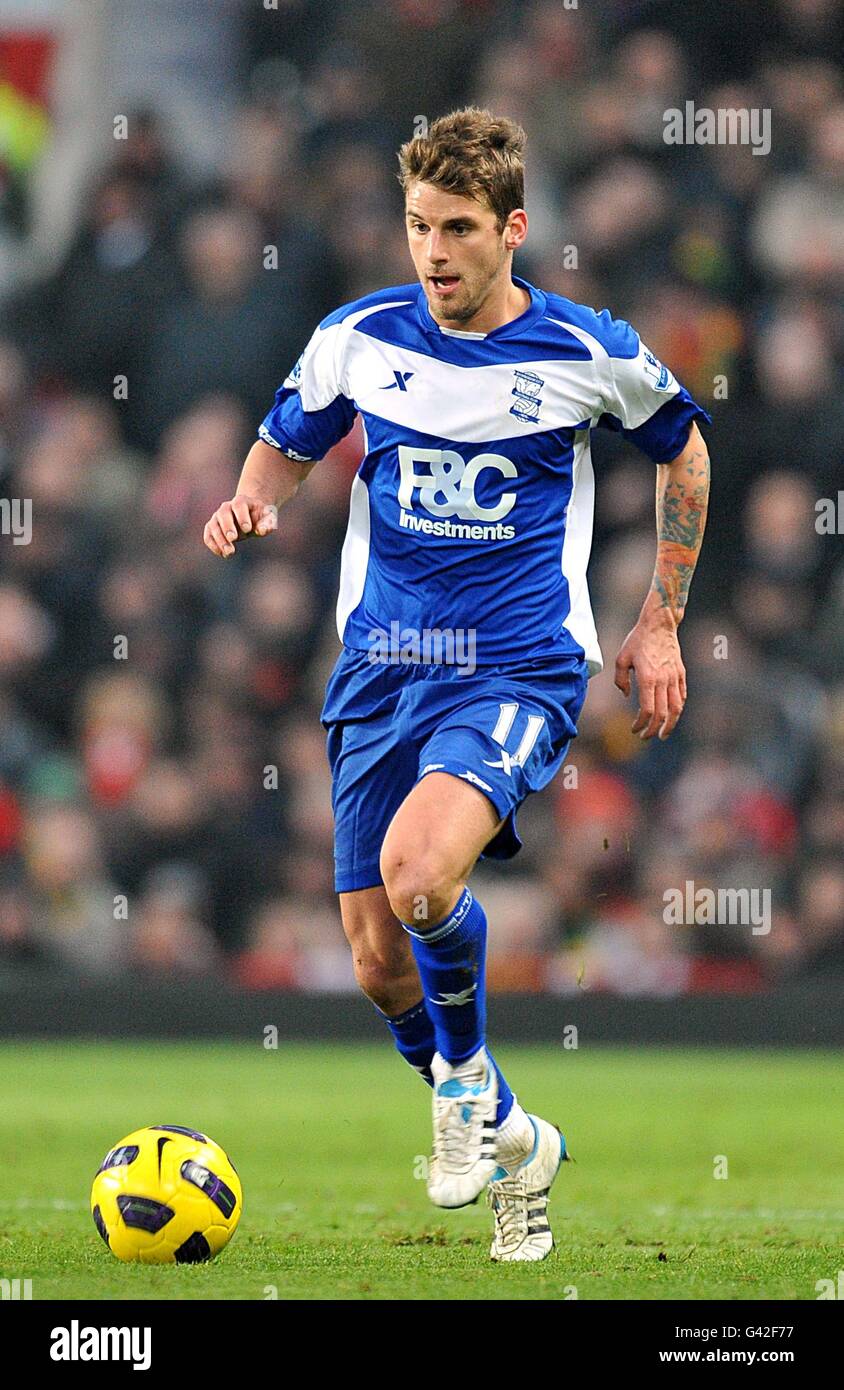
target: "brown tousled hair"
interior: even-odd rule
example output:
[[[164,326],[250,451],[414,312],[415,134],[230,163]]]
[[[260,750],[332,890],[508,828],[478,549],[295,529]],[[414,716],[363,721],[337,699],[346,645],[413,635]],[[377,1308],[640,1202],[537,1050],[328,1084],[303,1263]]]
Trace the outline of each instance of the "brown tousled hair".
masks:
[[[427,135],[419,135],[404,143],[398,153],[400,170],[397,177],[406,193],[410,182],[421,181],[431,183],[443,191],[485,202],[496,215],[498,230],[502,231],[510,212],[524,206],[524,150],[527,136],[521,126],[505,117],[496,117],[489,110],[469,106],[433,120]]]

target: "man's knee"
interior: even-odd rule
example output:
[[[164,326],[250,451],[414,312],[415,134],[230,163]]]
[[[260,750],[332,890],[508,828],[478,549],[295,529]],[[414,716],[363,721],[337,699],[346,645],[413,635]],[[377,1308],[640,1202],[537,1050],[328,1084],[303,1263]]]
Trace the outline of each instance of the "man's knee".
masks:
[[[411,925],[418,924],[420,930],[441,920],[453,905],[457,884],[453,871],[436,851],[406,853],[400,843],[384,845],[381,857],[381,872],[392,910],[401,921]]]

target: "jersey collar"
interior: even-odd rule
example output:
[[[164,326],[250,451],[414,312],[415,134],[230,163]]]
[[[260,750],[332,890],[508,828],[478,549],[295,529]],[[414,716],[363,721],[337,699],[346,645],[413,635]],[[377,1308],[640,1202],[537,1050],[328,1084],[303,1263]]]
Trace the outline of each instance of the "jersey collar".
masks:
[[[545,294],[520,277],[513,275],[512,282],[530,293],[530,303],[522,314],[507,323],[492,330],[485,334],[467,333],[451,330],[444,330],[431,315],[423,287],[419,286],[417,301],[417,312],[422,328],[426,333],[479,342],[495,342],[502,339],[520,336],[546,312],[547,302]]]

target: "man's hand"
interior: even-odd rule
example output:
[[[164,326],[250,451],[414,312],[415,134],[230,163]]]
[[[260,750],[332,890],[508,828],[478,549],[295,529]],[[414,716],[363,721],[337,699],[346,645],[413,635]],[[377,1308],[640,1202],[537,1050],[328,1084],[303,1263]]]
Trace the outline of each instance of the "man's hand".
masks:
[[[239,493],[233,499],[222,504],[215,512],[204,528],[203,538],[206,546],[216,555],[226,558],[234,554],[237,541],[248,536],[262,537],[277,529],[278,510],[276,506],[254,497],[247,496]]]
[[[666,739],[676,726],[686,701],[686,676],[677,635],[677,625],[669,609],[646,601],[639,620],[626,638],[618,654],[615,671],[615,684],[627,698],[631,693],[631,671],[635,672],[639,701],[639,711],[631,729],[643,739],[651,739],[657,732],[661,740]]]

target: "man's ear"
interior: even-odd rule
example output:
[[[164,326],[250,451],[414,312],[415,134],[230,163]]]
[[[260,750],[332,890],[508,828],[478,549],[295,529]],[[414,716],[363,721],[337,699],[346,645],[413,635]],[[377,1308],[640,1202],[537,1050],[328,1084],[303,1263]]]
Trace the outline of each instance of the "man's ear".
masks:
[[[524,241],[527,231],[527,216],[523,209],[519,209],[510,214],[506,230],[505,248],[509,251],[517,249]]]

